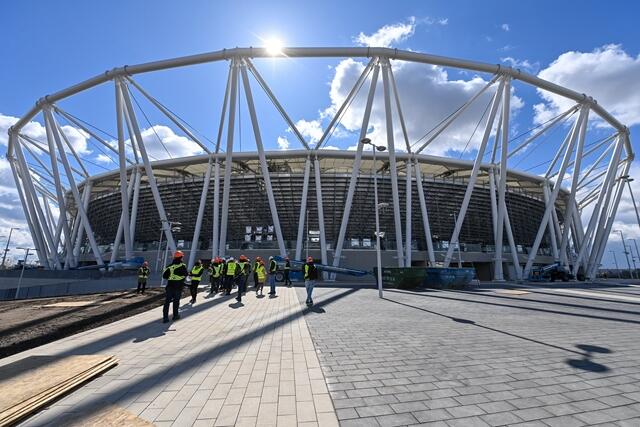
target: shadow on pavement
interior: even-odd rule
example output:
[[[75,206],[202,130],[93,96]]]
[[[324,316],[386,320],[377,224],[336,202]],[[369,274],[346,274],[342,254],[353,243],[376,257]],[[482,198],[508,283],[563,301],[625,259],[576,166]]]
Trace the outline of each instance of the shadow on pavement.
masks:
[[[588,355],[585,353],[537,340],[519,335],[504,331],[487,326],[479,324],[472,320],[453,317],[420,307],[415,306],[387,298],[382,298],[385,300],[397,304],[419,310],[438,316],[446,318],[458,323],[467,324],[480,328],[498,333],[516,338],[549,347],[583,356]]]
[[[566,363],[574,368],[597,373],[608,372],[610,369],[606,366],[593,361],[594,353],[598,353],[607,354],[613,352],[607,348],[598,346],[584,344],[580,344],[575,346],[585,352],[582,359],[567,359]]]
[[[640,324],[640,321],[627,319],[587,314],[580,313],[576,313],[532,307],[527,307],[511,304],[474,300],[441,295],[445,292],[432,290],[428,295],[419,293],[387,289],[386,292],[405,294],[438,299],[463,302],[477,304],[511,308],[569,316],[587,318],[633,324]],[[610,309],[572,304],[554,303],[559,305],[587,310],[598,310],[635,315],[640,315],[640,313],[631,311]],[[467,292],[455,292],[458,293],[500,299],[513,300],[521,302],[530,302],[548,304],[555,304],[545,301],[490,295]]]
[[[220,357],[238,347],[251,341],[261,335],[290,323],[312,312],[308,307],[300,311],[297,311],[282,318],[275,320],[263,325],[259,328],[248,332],[223,344],[210,349],[189,355],[171,366],[172,372],[178,372],[188,369],[193,368],[194,364],[201,364]],[[125,381],[120,385],[112,388],[105,393],[91,395],[73,407],[73,416],[78,416],[86,419],[99,410],[115,402],[125,394],[133,390],[137,392],[143,392],[152,387],[162,380],[167,380],[167,371],[163,371],[129,381]],[[118,342],[127,341],[137,331],[143,330],[158,322],[152,321],[119,333],[114,336]],[[359,290],[353,288],[324,299],[313,307],[322,308]],[[208,302],[190,310],[190,314],[216,305]],[[91,351],[90,347],[96,343],[82,345],[84,351]],[[220,303],[228,300],[230,298],[221,298],[211,302]],[[70,354],[83,354],[74,349]],[[108,340],[110,346],[114,344],[110,336]],[[183,316],[188,314],[184,312]]]

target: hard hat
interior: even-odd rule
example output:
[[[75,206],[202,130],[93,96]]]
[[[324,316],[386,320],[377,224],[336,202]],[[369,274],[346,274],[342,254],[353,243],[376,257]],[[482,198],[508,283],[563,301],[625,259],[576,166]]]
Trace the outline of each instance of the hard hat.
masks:
[[[307,262],[313,262],[313,258],[310,256],[308,257],[307,258]]]
[[[196,260],[195,264],[196,262],[196,264],[200,264],[203,262],[200,260]]]
[[[174,259],[181,258],[185,257],[184,256],[183,252],[179,251],[176,251],[174,254]]]
[[[148,266],[148,262],[146,261],[144,261],[143,264],[143,266]]]

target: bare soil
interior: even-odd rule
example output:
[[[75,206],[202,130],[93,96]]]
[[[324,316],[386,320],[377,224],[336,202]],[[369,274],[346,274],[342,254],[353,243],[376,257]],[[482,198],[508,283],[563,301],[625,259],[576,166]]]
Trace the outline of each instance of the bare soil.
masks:
[[[144,295],[138,295],[133,291],[123,291],[95,294],[0,302],[0,359],[86,330],[88,330],[161,306],[164,300],[164,288],[148,288]],[[63,307],[58,303],[70,303],[77,306]],[[92,302],[88,305],[83,305],[87,302]]]

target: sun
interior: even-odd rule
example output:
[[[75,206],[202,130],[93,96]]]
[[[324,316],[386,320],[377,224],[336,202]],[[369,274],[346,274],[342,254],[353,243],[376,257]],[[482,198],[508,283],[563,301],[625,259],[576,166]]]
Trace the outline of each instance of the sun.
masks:
[[[275,38],[272,37],[265,40],[264,41],[264,46],[266,49],[268,54],[272,56],[277,56],[282,54],[283,43],[279,39]]]

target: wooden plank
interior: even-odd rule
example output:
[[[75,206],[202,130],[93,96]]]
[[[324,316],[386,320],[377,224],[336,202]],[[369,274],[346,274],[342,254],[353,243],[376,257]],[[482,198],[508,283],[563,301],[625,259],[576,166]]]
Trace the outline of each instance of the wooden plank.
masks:
[[[55,400],[117,364],[117,360],[113,356],[91,355],[61,357],[57,356],[34,356],[0,367],[0,411],[0,426],[9,425],[37,411],[47,404]]]
[[[22,418],[31,414],[51,402],[58,399],[68,392],[72,390],[117,364],[117,360],[113,358],[108,362],[99,365],[76,377],[70,379],[50,389],[45,392],[35,396],[3,413],[0,417],[0,427],[6,422],[10,424]]]
[[[114,405],[110,405],[87,417],[74,417],[64,421],[66,426],[73,427],[89,426],[100,427],[119,427],[123,426],[132,427],[147,427],[154,426],[154,424],[142,419],[120,407]]]

